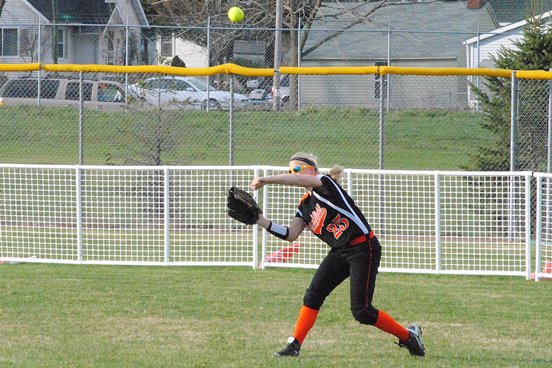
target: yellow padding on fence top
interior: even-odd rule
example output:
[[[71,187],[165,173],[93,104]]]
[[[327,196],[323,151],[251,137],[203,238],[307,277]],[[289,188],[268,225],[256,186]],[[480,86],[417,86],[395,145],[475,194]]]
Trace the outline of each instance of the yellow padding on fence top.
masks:
[[[70,71],[71,72],[100,72],[123,73],[153,73],[173,75],[194,76],[204,76],[220,74],[232,74],[253,77],[263,76],[270,77],[274,75],[274,70],[269,68],[249,68],[230,63],[206,68],[187,68],[167,66],[155,66],[151,65],[137,66],[119,66],[107,65],[85,64],[47,64],[43,65],[43,70],[47,71],[56,72]],[[280,74],[287,74],[318,75],[363,74],[378,74],[378,67],[373,66],[365,67],[280,67]]]
[[[0,64],[0,71],[34,71],[41,70],[53,72],[89,72],[157,74],[191,76],[210,76],[220,74],[232,74],[253,77],[271,77],[275,74],[272,68],[250,68],[230,63],[206,68],[188,68],[153,65],[131,66],[121,66],[90,64],[34,64]],[[353,67],[339,66],[317,67],[295,67],[283,66],[279,69],[281,74],[311,75],[353,75],[374,74],[437,76],[481,76],[511,78],[513,70],[505,69],[473,68],[428,68],[385,66],[378,67],[374,66],[363,66]],[[552,79],[552,72],[541,70],[521,70],[516,72],[516,78],[521,79]]]
[[[355,74],[378,74],[378,67],[374,66],[356,67],[340,67],[337,66],[333,67],[280,67],[280,73],[283,74],[313,75],[332,75]]]
[[[380,69],[380,74],[416,75],[435,76],[456,76],[460,75],[471,76],[486,76],[510,78],[513,70],[499,69],[477,68],[431,68],[409,67],[404,67],[382,66]]]
[[[0,71],[36,71],[40,70],[40,64],[38,63],[32,63],[30,64],[0,64]]]
[[[460,75],[469,76],[481,76],[496,77],[511,78],[513,70],[507,69],[474,68],[428,68],[404,67],[382,66],[380,69],[380,74],[411,75],[440,76],[456,76]],[[520,70],[516,72],[516,78],[521,79],[552,79],[552,72],[541,70]]]
[[[521,71],[516,71],[516,78],[521,79],[552,79],[552,72],[540,70],[519,70]]]
[[[204,76],[220,74],[233,74],[249,76],[272,76],[274,73],[273,69],[265,68],[248,68],[233,64],[224,64],[216,66],[204,68],[187,68],[167,66],[156,66],[152,65],[134,66],[117,66],[107,65],[85,64],[44,64],[42,70],[56,72],[66,71],[77,72],[98,72],[121,73],[153,73],[173,75],[192,76]]]

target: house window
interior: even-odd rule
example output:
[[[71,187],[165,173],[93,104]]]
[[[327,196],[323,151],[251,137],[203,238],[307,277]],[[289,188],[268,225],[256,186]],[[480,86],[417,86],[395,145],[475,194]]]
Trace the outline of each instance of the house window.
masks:
[[[60,58],[65,58],[65,30],[63,29],[58,29],[56,30],[57,34],[56,41],[57,41],[56,48],[56,55]]]
[[[376,99],[380,99],[382,77],[378,74],[377,73],[374,77],[374,98]],[[376,66],[386,66],[388,65],[387,61],[377,61],[373,64]],[[386,86],[384,83],[384,91]]]
[[[15,28],[2,28],[1,31],[0,56],[18,56],[18,30]]]
[[[160,56],[163,57],[172,57],[173,55],[172,51],[173,51],[172,37],[162,37],[161,40],[161,45]]]

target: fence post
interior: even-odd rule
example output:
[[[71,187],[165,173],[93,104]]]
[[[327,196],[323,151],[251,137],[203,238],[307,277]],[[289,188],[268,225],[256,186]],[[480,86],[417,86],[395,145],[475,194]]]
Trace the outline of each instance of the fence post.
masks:
[[[518,81],[516,77],[516,70],[512,71],[511,84],[511,140],[510,155],[511,153],[510,162],[510,171],[517,171],[518,140],[517,126],[518,116]]]
[[[169,167],[165,165],[164,172],[164,263],[169,266],[170,256],[170,174]]]
[[[543,176],[537,176],[536,192],[537,196],[536,205],[536,244],[535,267],[535,281],[539,281],[541,277],[539,277],[541,270],[541,250],[542,234],[541,236],[542,228],[542,182]],[[547,186],[551,178],[546,178]],[[549,193],[549,191],[546,192]]]
[[[83,84],[83,74],[81,70],[79,73],[79,165],[84,165],[84,107]]]
[[[382,170],[384,169],[384,99],[385,101],[384,94],[384,87],[386,75],[385,74],[381,75],[380,73],[380,84],[379,89],[380,87],[379,114],[379,123],[380,127],[379,132],[379,169]]]
[[[275,42],[274,61],[273,94],[273,110],[279,110],[280,104],[280,60],[281,54],[282,15],[282,0],[276,0],[276,7]]]
[[[259,266],[258,243],[259,230],[259,226],[254,225],[253,228],[253,251],[252,249],[253,260],[252,265],[253,269],[257,269]],[[257,203],[259,203],[259,191],[254,191],[253,196]],[[255,167],[253,177],[258,177],[259,175],[259,169]],[[262,203],[263,211],[265,207],[266,209],[266,204],[264,200],[263,201],[263,205]]]
[[[79,165],[75,168],[75,172],[76,182],[75,181],[76,189],[76,207],[77,245],[77,259],[80,264],[83,260],[83,250],[82,219],[82,169]]]
[[[549,101],[548,106],[548,128],[547,149],[547,173],[552,173],[552,80],[548,80],[548,85]],[[552,72],[552,68],[548,70]]]
[[[511,140],[510,155],[510,172],[517,171],[518,138],[517,129],[518,115],[518,81],[516,77],[516,71],[514,70],[511,77],[511,119],[510,123],[511,129],[510,136]],[[514,217],[515,201],[515,194],[516,178],[512,174],[509,178],[509,212],[508,210],[509,236],[512,240],[515,236],[514,227],[515,221]]]
[[[387,61],[386,65],[389,66],[391,65],[391,39],[392,35],[391,30],[391,22],[390,20],[388,26],[387,47]],[[386,112],[390,112],[390,89],[388,84],[386,91],[387,96],[386,100]],[[391,75],[389,74],[387,75],[388,81],[389,84],[390,84]]]
[[[438,274],[441,270],[441,212],[440,189],[440,175],[438,171],[434,175],[434,184],[435,206],[435,248],[436,260],[435,269]]]
[[[229,118],[229,133],[230,137],[229,148],[229,164],[230,166],[234,165],[234,108],[234,77],[233,73],[230,77],[230,91],[231,97],[230,95]],[[209,100],[206,104],[209,105]]]
[[[128,20],[128,15],[127,15],[125,27],[125,66],[129,66],[129,50],[130,38]],[[125,112],[128,112],[128,84],[129,86],[128,79],[128,73],[125,73]]]
[[[39,64],[40,66],[42,62],[41,54],[42,48],[41,41],[42,35],[41,24],[41,20],[39,16],[38,19],[38,36],[37,34],[38,40],[38,51],[37,60]],[[38,68],[40,69],[37,72],[37,90],[38,88],[37,95],[37,106],[40,106],[41,102],[40,100],[41,88],[41,78],[42,68]]]
[[[266,185],[262,188],[263,198],[262,203],[262,207],[263,213],[265,217],[270,218],[270,215],[268,203],[268,196],[271,186]],[[260,268],[264,270],[265,268],[265,260],[267,252],[267,231],[262,230],[262,240],[261,261]],[[268,173],[268,169],[263,169],[263,173],[262,176],[266,177]]]
[[[298,20],[297,37],[297,66],[300,67],[301,65],[301,19],[299,16]],[[301,77],[300,75],[296,75],[296,79],[297,101],[297,110],[301,110],[301,102],[300,83]]]
[[[480,20],[478,21],[477,40],[476,46],[477,50],[477,68],[480,68],[480,57],[481,59],[480,50],[480,36],[481,38],[480,30]],[[476,95],[477,100],[476,103],[476,111],[479,112],[480,110],[480,104],[479,97],[480,96]],[[479,90],[480,88],[480,75],[476,76],[476,85]]]
[[[526,254],[526,280],[531,280],[531,201],[531,180],[532,174],[525,174],[525,232]]]
[[[210,59],[211,45],[210,34],[211,22],[211,18],[212,17],[208,16],[207,25],[207,67],[210,67]],[[209,112],[210,106],[209,108],[210,92],[210,75],[207,75],[207,100],[206,111]]]

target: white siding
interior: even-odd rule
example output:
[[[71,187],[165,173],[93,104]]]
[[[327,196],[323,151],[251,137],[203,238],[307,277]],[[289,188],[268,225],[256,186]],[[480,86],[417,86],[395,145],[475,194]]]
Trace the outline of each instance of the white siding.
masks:
[[[40,17],[40,23],[45,24],[49,21],[33,9],[26,1],[22,0],[7,0],[4,6],[0,20],[0,25],[23,25],[21,24],[37,25]]]
[[[136,13],[132,5],[130,0],[116,0],[116,6],[122,20],[122,24],[135,25],[140,25],[140,22]]]
[[[187,40],[183,40],[174,36],[172,40],[173,45],[173,49],[172,56],[177,56],[185,62],[186,67],[193,68],[206,67],[208,66],[207,53],[207,49],[197,44]],[[158,38],[156,44],[156,51],[159,56],[161,53],[161,40],[162,39]],[[160,61],[158,62],[163,62],[162,58]]]
[[[19,28],[19,56],[0,57],[0,63],[14,63],[37,62],[39,58],[37,50],[32,51],[32,55],[28,48],[36,43],[36,38],[38,34],[38,23],[42,25],[41,34],[41,48],[40,63],[52,63],[51,29],[50,22],[35,9],[25,0],[7,0],[0,18],[0,27],[10,27]],[[124,39],[126,31],[124,27],[118,27],[114,29],[117,34],[118,45],[112,56],[108,54],[103,33],[89,34],[79,31],[80,27],[68,26],[66,31],[65,45],[66,51],[65,59],[59,58],[58,63],[101,63],[108,62],[116,64],[124,64],[124,55],[125,49],[120,37]],[[117,6],[110,20],[110,24],[117,25],[130,24],[130,31],[134,38],[140,41],[141,34],[139,27],[131,27],[141,24],[147,26],[147,22],[144,18],[142,12],[138,0],[112,0]]]
[[[514,41],[523,39],[522,29],[518,29],[515,34],[513,32],[506,35],[498,35],[479,41],[479,53],[477,48],[478,46],[477,42],[468,45],[468,50],[469,56],[468,67],[471,68],[483,67],[490,68],[494,68],[495,66],[491,58],[496,56],[501,47],[509,48],[514,48]]]
[[[11,27],[18,28],[18,56],[8,56],[4,57],[0,56],[0,63],[15,63],[36,62],[38,58],[36,51],[32,54],[29,50],[30,45],[36,42],[37,32],[37,25],[39,21],[43,24],[48,24],[47,19],[43,17],[37,12],[24,0],[7,0],[4,6],[0,20],[0,27]]]
[[[71,63],[81,64],[85,64],[98,63],[98,54],[97,50],[98,44],[95,36],[92,35],[80,34],[75,33],[73,36],[73,46],[69,59]]]
[[[393,75],[387,77],[390,88],[389,108],[455,108],[464,106],[466,102],[466,92],[467,84],[465,78],[457,77],[431,77],[403,75]],[[379,109],[379,100],[376,96],[374,75],[341,75],[329,76],[307,75],[300,77],[300,93],[302,106],[317,105],[334,105],[359,106],[374,109]],[[406,61],[392,60],[390,65],[404,67],[457,67],[456,60],[416,60]],[[343,60],[335,62],[311,61],[303,61],[302,66],[329,66],[336,65],[361,66],[374,65],[373,61],[352,62]]]
[[[195,68],[198,67],[208,67],[207,56],[207,50],[203,47],[196,44],[190,41],[177,39],[175,45],[175,53],[185,62],[187,67]]]
[[[481,34],[479,42],[477,42],[477,38],[473,37],[465,41],[468,64],[469,68],[485,67],[490,68],[496,67],[492,61],[492,57],[497,55],[499,50],[503,47],[509,49],[515,48],[514,43],[523,39],[523,30],[528,22],[524,20],[504,26],[495,30],[491,33]],[[552,11],[540,14],[536,16],[546,21],[544,27],[549,28],[551,23],[548,19],[552,16]]]

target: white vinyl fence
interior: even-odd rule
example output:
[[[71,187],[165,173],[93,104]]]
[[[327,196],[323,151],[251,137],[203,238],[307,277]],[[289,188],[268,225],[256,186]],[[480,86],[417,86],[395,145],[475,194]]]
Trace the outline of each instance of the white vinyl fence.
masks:
[[[317,267],[329,248],[306,232],[293,245],[259,231],[258,227],[239,224],[226,215],[226,191],[233,185],[246,189],[253,176],[282,173],[288,168],[263,166],[148,166],[144,167],[32,165],[0,164],[0,261],[93,264],[250,266],[255,267]],[[533,174],[529,172],[478,172],[388,171],[347,169],[342,185],[351,193],[371,224],[384,248],[381,271],[446,274],[508,275],[531,277],[531,181]],[[534,174],[537,178],[537,272],[539,277],[547,277],[546,262],[552,259],[551,193],[550,175]],[[283,186],[268,186],[255,194],[267,216],[282,224],[288,224],[303,193],[303,189]]]
[[[537,210],[536,217],[536,244],[535,281],[545,277],[552,278],[552,174],[534,173],[537,180],[536,189],[537,204],[536,205]]]

